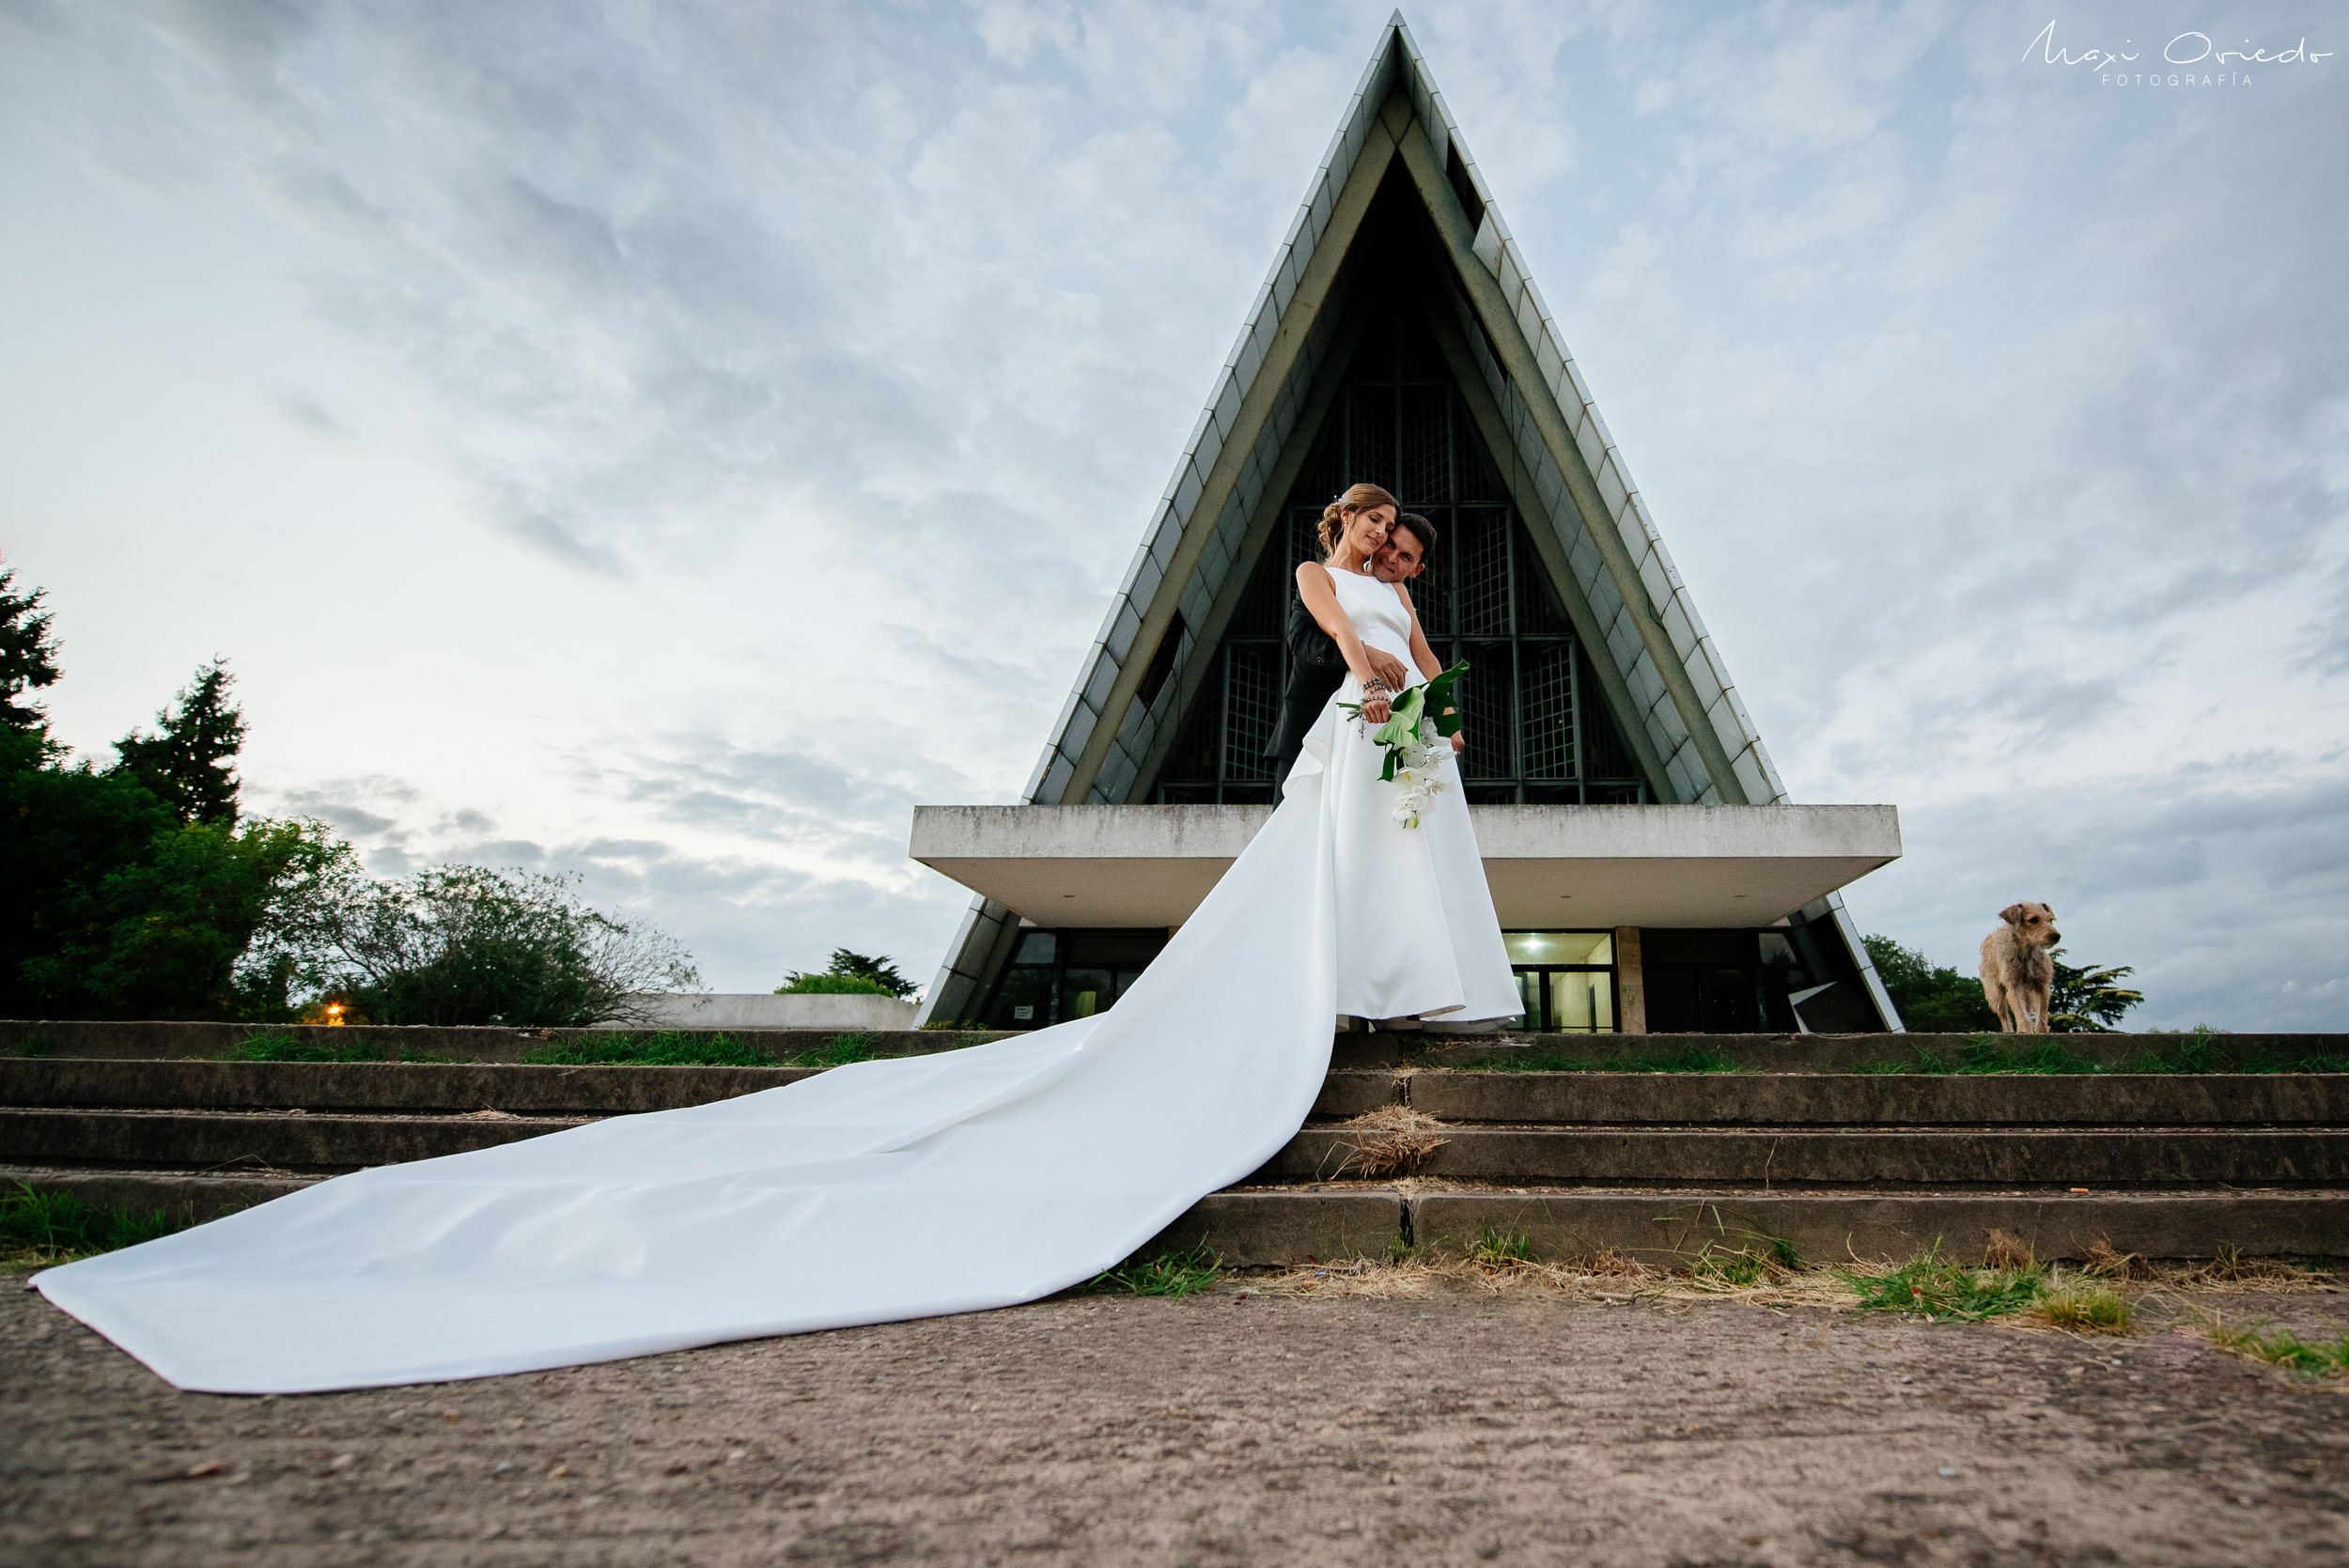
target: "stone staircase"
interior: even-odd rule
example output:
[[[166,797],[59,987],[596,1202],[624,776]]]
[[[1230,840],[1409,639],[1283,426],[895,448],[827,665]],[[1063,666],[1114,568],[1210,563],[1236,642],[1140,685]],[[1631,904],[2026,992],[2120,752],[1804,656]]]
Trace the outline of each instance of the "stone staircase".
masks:
[[[1977,1254],[1993,1229],[2025,1239],[2045,1258],[2081,1257],[2094,1242],[2154,1257],[2349,1255],[2349,1074],[2224,1072],[1959,1076],[1851,1072],[1855,1064],[1910,1060],[1937,1043],[1921,1036],[1655,1037],[1604,1043],[1657,1061],[1700,1053],[1740,1072],[1495,1071],[1593,1051],[1591,1037],[1517,1037],[1501,1043],[1344,1033],[1312,1121],[1250,1181],[1204,1200],[1156,1245],[1211,1244],[1234,1265],[1383,1256],[1399,1245],[1468,1245],[1486,1231],[1528,1236],[1537,1256],[1580,1256],[1607,1250],[1654,1262],[1781,1243],[1809,1259],[1906,1256],[1937,1243],[1951,1255]],[[436,1042],[455,1062],[277,1063],[206,1060],[230,1043],[184,1033],[218,1026],[90,1025],[43,1043],[87,1053],[0,1058],[0,1179],[121,1205],[209,1218],[347,1171],[505,1144],[609,1116],[699,1104],[786,1084],[824,1069],[807,1066],[559,1066],[480,1059],[521,1054],[515,1031],[438,1032],[483,1038]],[[2064,1044],[2121,1066],[2149,1048],[2147,1040],[2106,1035]],[[2339,1037],[2291,1036],[2254,1042],[2300,1058],[2343,1053]],[[890,1036],[892,1053],[949,1048],[970,1036]],[[820,1035],[770,1041],[778,1060],[825,1045]]]

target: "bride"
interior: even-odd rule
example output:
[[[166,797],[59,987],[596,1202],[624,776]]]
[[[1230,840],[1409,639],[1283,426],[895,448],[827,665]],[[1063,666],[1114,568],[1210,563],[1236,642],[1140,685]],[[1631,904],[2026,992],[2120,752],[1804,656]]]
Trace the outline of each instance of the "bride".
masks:
[[[622,1117],[488,1150],[364,1171],[155,1241],[44,1271],[36,1288],[180,1388],[217,1392],[278,1393],[448,1380],[607,1360],[728,1341],[991,1308],[1032,1300],[1112,1268],[1206,1194],[1243,1179],[1276,1155],[1304,1121],[1328,1071],[1333,1018],[1479,1020],[1520,1011],[1453,757],[1445,751],[1416,827],[1402,826],[1371,728],[1387,719],[1389,696],[1372,658],[1439,673],[1405,588],[1374,575],[1397,509],[1383,490],[1357,485],[1327,507],[1321,530],[1327,559],[1299,568],[1299,595],[1346,655],[1348,674],[1305,736],[1278,809],[1157,959],[1108,1012],[963,1050],[841,1066],[788,1086],[687,1110]]]

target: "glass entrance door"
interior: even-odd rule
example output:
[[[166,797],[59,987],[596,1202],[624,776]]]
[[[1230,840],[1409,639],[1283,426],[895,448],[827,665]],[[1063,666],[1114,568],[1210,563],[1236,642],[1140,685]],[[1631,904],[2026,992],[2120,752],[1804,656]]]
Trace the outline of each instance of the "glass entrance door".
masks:
[[[1513,1027],[1536,1032],[1612,1032],[1618,1030],[1611,932],[1513,932],[1503,934],[1523,1008]]]

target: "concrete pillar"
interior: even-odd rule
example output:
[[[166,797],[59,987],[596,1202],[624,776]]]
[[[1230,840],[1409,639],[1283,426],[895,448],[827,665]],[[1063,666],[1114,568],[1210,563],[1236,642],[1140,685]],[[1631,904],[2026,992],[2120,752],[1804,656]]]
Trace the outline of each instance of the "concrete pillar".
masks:
[[[1629,1034],[1643,1034],[1647,1032],[1640,927],[1618,927],[1612,933],[1617,979],[1616,992],[1619,1032]]]

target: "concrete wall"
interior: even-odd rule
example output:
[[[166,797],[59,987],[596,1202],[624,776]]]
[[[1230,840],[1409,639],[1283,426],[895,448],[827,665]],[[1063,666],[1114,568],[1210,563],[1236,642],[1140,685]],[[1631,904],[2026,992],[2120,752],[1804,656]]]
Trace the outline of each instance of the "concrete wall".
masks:
[[[833,1029],[862,1031],[902,1031],[915,1029],[920,1005],[913,1001],[878,995],[754,994],[641,994],[634,998],[641,1013],[629,1026],[672,1029],[739,1030],[744,1029]]]

